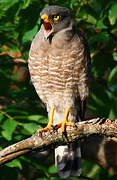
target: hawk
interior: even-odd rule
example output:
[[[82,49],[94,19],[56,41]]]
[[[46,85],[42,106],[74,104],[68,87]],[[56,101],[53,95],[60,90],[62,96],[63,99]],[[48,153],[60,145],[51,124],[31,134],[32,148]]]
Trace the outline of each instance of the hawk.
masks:
[[[80,121],[84,119],[85,105],[89,92],[89,78],[90,56],[88,48],[87,42],[81,33],[77,31],[76,23],[73,18],[68,8],[55,5],[44,8],[40,14],[41,20],[41,24],[39,32],[37,33],[32,42],[29,53],[29,69],[32,81],[37,93],[46,106],[48,114],[49,121],[47,126],[43,129],[39,130],[39,132],[47,131],[56,125],[62,129],[60,130],[64,133],[67,126],[74,126],[74,122]],[[59,175],[63,178],[66,178],[71,175],[78,176],[81,174],[81,155],[79,143],[75,144],[60,146],[55,149],[55,164],[58,170]]]

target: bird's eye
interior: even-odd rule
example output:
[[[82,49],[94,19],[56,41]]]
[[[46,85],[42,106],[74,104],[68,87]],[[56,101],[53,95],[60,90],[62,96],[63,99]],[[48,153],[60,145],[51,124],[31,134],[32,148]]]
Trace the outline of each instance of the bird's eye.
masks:
[[[60,17],[59,15],[54,15],[53,17],[54,21],[58,21]]]

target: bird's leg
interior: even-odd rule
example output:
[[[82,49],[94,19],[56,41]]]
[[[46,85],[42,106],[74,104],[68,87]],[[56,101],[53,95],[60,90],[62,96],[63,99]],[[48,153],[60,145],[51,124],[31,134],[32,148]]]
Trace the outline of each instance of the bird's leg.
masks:
[[[65,132],[66,128],[66,126],[70,126],[73,127],[74,125],[74,123],[72,122],[68,122],[68,118],[70,110],[69,106],[67,109],[66,107],[65,115],[63,120],[61,124],[61,129],[63,133]]]
[[[62,134],[63,133],[64,133],[66,129],[66,126],[70,126],[73,127],[74,125],[74,123],[72,122],[68,122],[68,118],[70,110],[70,109],[68,106],[65,111],[65,115],[63,120],[62,123],[61,123],[56,126],[56,130],[57,129],[61,127]]]
[[[39,133],[46,132],[51,129],[52,129],[53,125],[53,121],[54,111],[54,107],[51,107],[50,117],[49,120],[48,124],[45,128],[39,129],[36,131]]]

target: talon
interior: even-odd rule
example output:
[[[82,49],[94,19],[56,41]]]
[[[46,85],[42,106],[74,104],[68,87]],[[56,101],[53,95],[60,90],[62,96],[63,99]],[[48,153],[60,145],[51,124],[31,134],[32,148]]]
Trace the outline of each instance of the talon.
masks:
[[[45,128],[41,129],[39,129],[36,131],[40,134],[41,133],[42,135],[42,132],[47,132],[47,131],[52,129],[54,126],[53,125],[53,121],[54,111],[54,107],[52,107],[51,110],[50,114],[50,118],[48,124]]]
[[[56,125],[52,127],[54,132],[57,132],[57,128],[58,130],[57,125]]]
[[[77,125],[74,125],[75,130],[77,130],[78,126],[77,128]]]
[[[37,130],[39,137],[43,138],[42,137],[42,132],[38,132],[38,130]]]
[[[62,123],[58,123],[60,124],[55,125],[55,129],[58,130],[61,126]]]
[[[62,132],[62,136],[63,140],[65,138],[67,138],[66,132]]]

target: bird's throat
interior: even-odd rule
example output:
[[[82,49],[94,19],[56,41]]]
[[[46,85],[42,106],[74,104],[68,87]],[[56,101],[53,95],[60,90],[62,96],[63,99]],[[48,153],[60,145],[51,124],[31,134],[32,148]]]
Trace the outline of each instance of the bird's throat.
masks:
[[[49,35],[50,37],[53,32],[53,28],[52,25],[48,22],[43,24],[44,28],[44,35],[47,40],[49,37]]]

